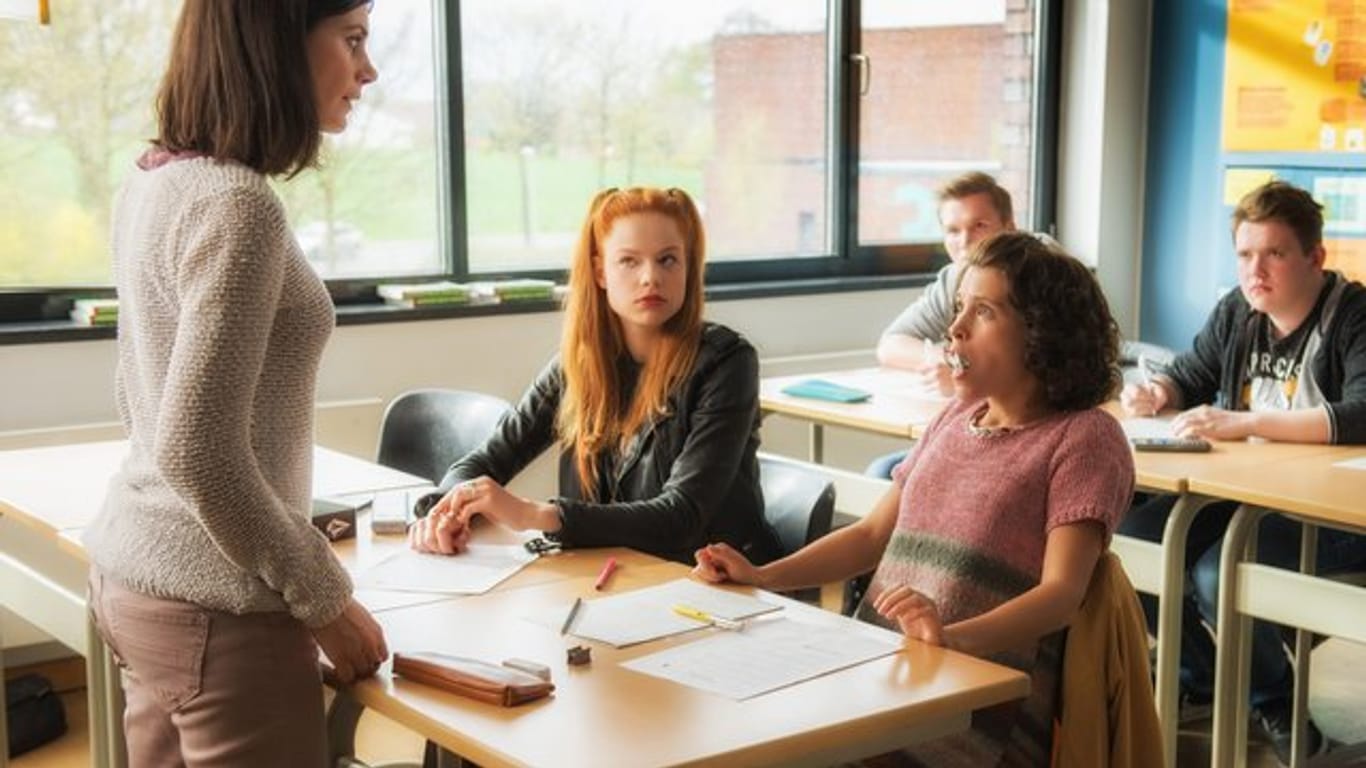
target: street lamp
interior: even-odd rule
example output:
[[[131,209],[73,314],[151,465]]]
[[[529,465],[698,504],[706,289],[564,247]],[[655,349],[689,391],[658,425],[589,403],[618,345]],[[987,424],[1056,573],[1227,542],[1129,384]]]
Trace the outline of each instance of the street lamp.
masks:
[[[523,144],[520,148],[518,155],[520,182],[521,186],[522,220],[524,239],[524,245],[529,248],[532,244],[533,226],[533,217],[531,203],[532,198],[529,168],[530,159],[537,153],[535,147],[529,144]]]

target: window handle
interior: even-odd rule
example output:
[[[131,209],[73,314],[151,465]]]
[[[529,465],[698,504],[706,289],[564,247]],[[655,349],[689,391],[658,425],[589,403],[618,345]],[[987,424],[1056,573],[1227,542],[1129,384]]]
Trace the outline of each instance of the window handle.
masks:
[[[859,91],[859,95],[863,96],[867,95],[871,86],[872,71],[871,68],[871,58],[865,54],[860,53],[850,54],[850,58],[856,66],[858,73]]]

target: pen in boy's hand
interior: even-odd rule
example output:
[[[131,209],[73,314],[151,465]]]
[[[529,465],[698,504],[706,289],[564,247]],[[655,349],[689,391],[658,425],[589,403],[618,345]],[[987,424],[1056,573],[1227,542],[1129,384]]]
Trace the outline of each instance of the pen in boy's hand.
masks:
[[[1158,412],[1153,400],[1153,390],[1155,387],[1155,383],[1150,371],[1150,361],[1141,353],[1137,359],[1137,365],[1144,388],[1149,398],[1149,416],[1155,417]]]

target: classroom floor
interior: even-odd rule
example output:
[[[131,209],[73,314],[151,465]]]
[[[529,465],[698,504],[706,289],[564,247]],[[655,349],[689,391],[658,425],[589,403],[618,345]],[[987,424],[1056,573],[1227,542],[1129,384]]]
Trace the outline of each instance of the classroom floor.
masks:
[[[1317,723],[1338,749],[1336,755],[1352,758],[1345,761],[1328,759],[1332,766],[1366,765],[1366,751],[1359,747],[1343,750],[1341,744],[1358,745],[1366,741],[1366,676],[1359,671],[1366,667],[1366,646],[1330,639],[1314,650],[1311,668],[1311,708]],[[64,738],[10,761],[12,768],[82,768],[89,764],[87,722],[84,689],[71,687],[79,684],[80,675],[68,672],[52,675],[58,689],[67,689],[62,696],[67,710],[69,730]],[[356,741],[359,757],[372,764],[397,761],[420,763],[424,741],[420,736],[378,716],[367,714],[361,721]],[[1179,739],[1178,766],[1207,766],[1209,762],[1209,719],[1184,724]],[[1277,762],[1273,752],[1265,744],[1255,741],[1250,745],[1248,768],[1276,768]],[[1336,752],[1330,751],[1325,758],[1332,758]]]

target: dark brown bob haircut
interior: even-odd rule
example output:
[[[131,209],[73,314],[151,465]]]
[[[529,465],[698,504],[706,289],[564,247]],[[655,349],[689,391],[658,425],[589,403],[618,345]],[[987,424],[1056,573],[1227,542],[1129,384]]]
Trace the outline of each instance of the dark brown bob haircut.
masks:
[[[1025,328],[1025,367],[1039,380],[1049,406],[1056,411],[1077,411],[1095,407],[1112,398],[1120,386],[1118,329],[1099,284],[1088,267],[1069,254],[1045,244],[1031,234],[1006,232],[979,243],[967,260],[967,267],[998,270],[1008,279],[1011,306],[1021,315]]]
[[[292,175],[315,165],[322,140],[306,46],[306,34],[321,20],[369,4],[369,0],[185,0],[173,36],[169,64],[157,94],[158,132],[153,144],[173,152],[194,152],[220,160],[233,160],[266,175]]]
[[[1237,228],[1243,222],[1256,223],[1279,221],[1291,229],[1306,256],[1321,244],[1324,224],[1321,206],[1306,190],[1280,180],[1272,180],[1250,191],[1240,200],[1232,215],[1231,227],[1235,237]]]
[[[999,185],[994,177],[984,172],[972,171],[958,176],[945,183],[938,191],[938,201],[940,205],[950,200],[958,200],[978,194],[987,195],[1003,224],[1013,224],[1013,204],[1009,192]]]

